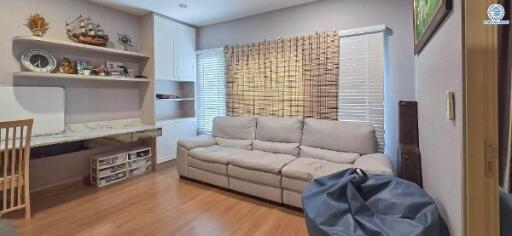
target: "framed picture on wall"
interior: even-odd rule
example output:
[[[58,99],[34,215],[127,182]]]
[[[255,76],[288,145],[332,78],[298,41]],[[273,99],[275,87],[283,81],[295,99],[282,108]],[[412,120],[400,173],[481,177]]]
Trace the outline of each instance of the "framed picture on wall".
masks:
[[[423,48],[434,34],[436,30],[441,24],[446,16],[448,15],[452,8],[453,0],[413,0],[413,15],[414,37],[414,48],[415,54],[419,54]]]

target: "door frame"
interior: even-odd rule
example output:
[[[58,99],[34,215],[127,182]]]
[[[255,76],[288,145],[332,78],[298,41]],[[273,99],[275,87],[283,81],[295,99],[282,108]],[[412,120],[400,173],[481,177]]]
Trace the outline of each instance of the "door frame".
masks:
[[[496,1],[490,0],[475,1],[471,0],[464,0],[463,5],[463,71],[464,79],[463,83],[464,97],[464,178],[464,205],[463,209],[464,221],[464,235],[472,236],[489,235],[499,235],[499,198],[498,187],[499,183],[498,156],[498,95],[497,88],[498,84],[497,61],[497,26],[483,24],[483,20],[487,20],[487,7]]]

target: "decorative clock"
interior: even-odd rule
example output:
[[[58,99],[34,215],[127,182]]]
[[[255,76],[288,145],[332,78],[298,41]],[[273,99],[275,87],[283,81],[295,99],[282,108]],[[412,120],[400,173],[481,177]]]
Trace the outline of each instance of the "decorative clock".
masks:
[[[21,60],[22,65],[27,69],[34,72],[52,72],[56,67],[57,62],[55,58],[49,53],[43,50],[37,49],[32,49],[27,51],[22,55]]]

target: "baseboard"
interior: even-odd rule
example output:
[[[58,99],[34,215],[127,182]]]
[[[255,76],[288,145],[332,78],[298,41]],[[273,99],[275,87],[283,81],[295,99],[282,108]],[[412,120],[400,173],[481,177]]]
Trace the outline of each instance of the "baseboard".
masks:
[[[155,170],[157,171],[160,170],[176,166],[176,159],[171,159],[173,160],[169,160],[161,163],[156,164]]]

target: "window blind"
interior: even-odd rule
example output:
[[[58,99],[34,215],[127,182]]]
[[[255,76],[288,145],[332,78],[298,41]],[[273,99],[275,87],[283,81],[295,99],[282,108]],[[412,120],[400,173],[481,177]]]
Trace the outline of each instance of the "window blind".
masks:
[[[378,150],[383,153],[384,147],[384,97],[385,55],[384,32],[379,32],[370,34],[343,36],[340,37],[340,67],[339,88],[338,111],[338,120],[343,121],[370,123],[375,129],[378,142]]]
[[[198,131],[199,134],[211,134],[212,130],[212,121],[215,116],[225,116],[226,112],[226,88],[224,55],[223,48],[197,51],[196,55],[197,59],[196,102],[196,115]]]

